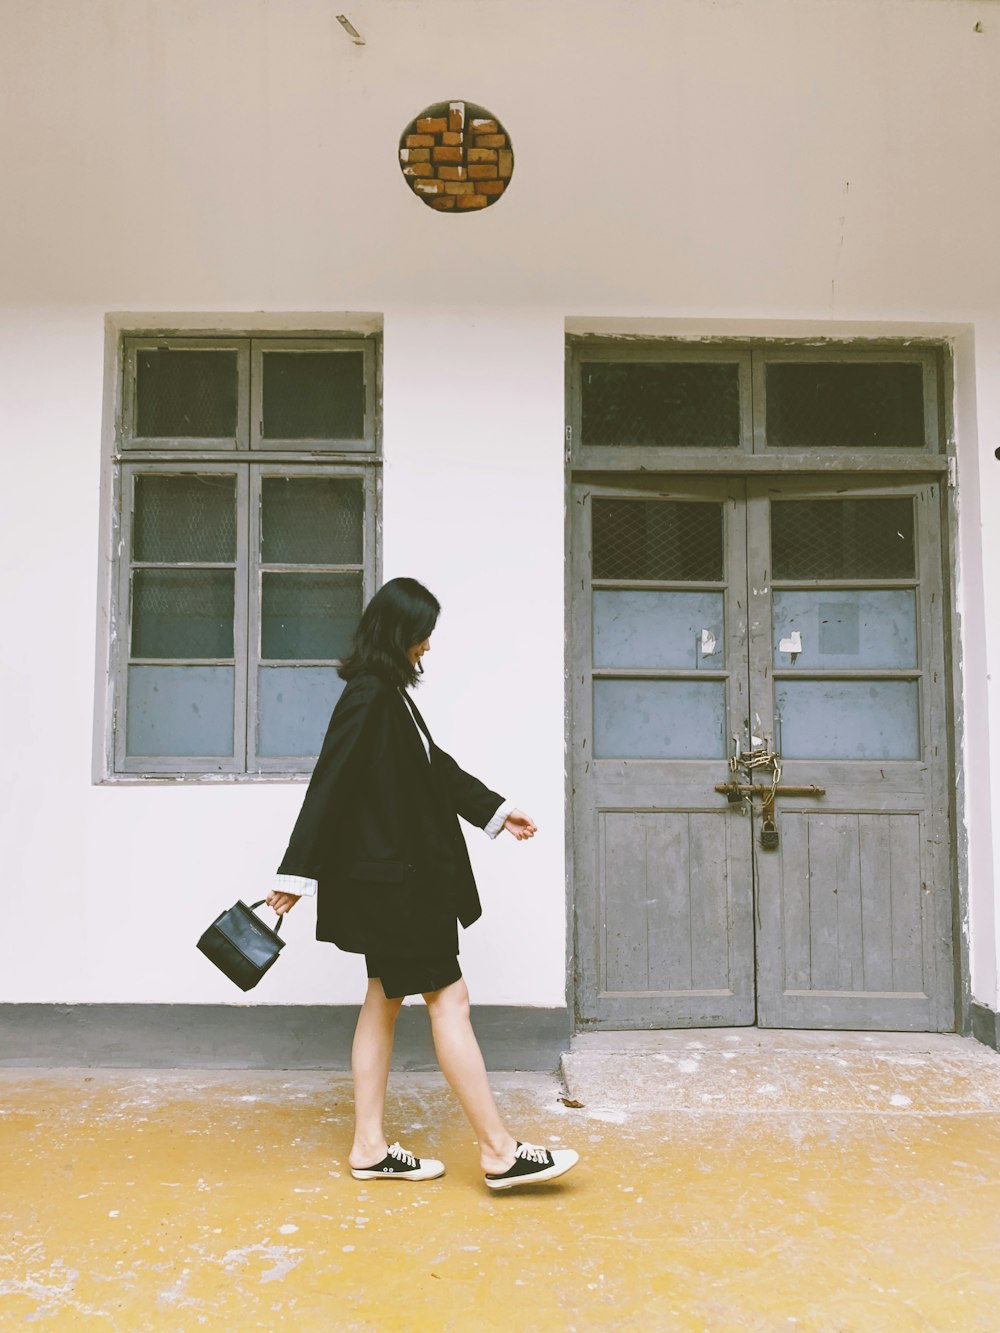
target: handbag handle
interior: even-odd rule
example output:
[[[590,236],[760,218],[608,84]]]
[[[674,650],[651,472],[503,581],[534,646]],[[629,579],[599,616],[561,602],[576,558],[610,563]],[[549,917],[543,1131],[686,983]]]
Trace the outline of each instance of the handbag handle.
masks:
[[[267,899],[262,899],[249,905],[252,911],[265,903]],[[276,932],[280,932],[283,917],[281,914],[277,914],[277,924],[275,928]]]

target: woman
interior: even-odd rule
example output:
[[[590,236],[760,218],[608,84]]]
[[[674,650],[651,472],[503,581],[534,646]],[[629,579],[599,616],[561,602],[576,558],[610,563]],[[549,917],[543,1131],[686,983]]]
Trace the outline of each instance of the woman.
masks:
[[[348,682],[336,706],[269,902],[280,915],[290,910],[303,894],[317,893],[317,937],[366,956],[368,985],[351,1050],[355,1095],[355,1134],[349,1161],[355,1179],[432,1179],[444,1173],[442,1162],[417,1157],[384,1137],[383,1115],[396,1018],[406,994],[422,994],[428,1008],[438,1062],[476,1132],[486,1185],[493,1190],[554,1179],[574,1166],[579,1156],[570,1149],[549,1150],[515,1140],[499,1117],[470,1020],[468,991],[458,961],[457,920],[467,927],[482,914],[458,814],[494,838],[505,828],[520,841],[534,836],[535,822],[462,769],[436,745],[405,687],[417,684],[440,610],[438,600],[416,580],[401,577],[384,584],[365,608],[350,652],[338,672]]]

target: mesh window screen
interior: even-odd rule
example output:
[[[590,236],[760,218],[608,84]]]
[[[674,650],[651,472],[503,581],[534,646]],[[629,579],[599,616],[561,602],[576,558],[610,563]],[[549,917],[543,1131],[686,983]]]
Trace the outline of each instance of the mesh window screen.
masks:
[[[135,479],[133,535],[133,557],[136,561],[162,563],[227,562],[236,559],[236,478],[231,475],[196,474],[172,475],[138,474]]]
[[[713,502],[690,502],[598,499],[593,502],[593,578],[598,579],[665,581],[721,581],[723,577],[723,514],[721,505]]]
[[[178,659],[233,658],[234,574],[232,570],[138,569],[133,574],[132,599],[132,656],[139,658]]]
[[[922,366],[918,363],[770,363],[766,369],[767,442],[773,446],[805,449],[837,446],[863,449],[875,447],[924,448],[925,436]]]
[[[263,404],[262,437],[274,440],[307,440],[360,439],[364,434],[365,381],[363,352],[266,351],[262,354],[263,372]]]
[[[341,658],[347,651],[362,612],[362,574],[265,572],[262,576],[261,657],[270,660],[333,660]]]
[[[771,504],[771,543],[772,577],[776,579],[907,578],[915,574],[914,513],[910,498],[884,499],[777,501]]]
[[[737,364],[612,362],[605,363],[585,362],[582,366],[582,442],[586,445],[610,445],[667,446],[697,448],[734,448],[740,445],[740,412],[739,369]]]
[[[267,564],[359,564],[363,561],[364,541],[364,486],[360,480],[325,477],[264,477],[262,481],[261,521],[261,558]]]
[[[230,439],[237,435],[238,370],[236,350],[140,349],[136,355],[136,435],[142,438],[197,438]]]

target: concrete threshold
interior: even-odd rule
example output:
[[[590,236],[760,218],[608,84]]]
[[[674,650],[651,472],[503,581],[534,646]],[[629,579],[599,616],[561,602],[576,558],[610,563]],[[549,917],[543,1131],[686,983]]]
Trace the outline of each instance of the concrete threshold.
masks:
[[[782,1031],[741,1028],[581,1034],[575,1037],[560,1066],[570,1097],[587,1106],[631,1112],[642,1110],[775,1114],[801,1111],[834,1114],[961,1114],[1000,1111],[1000,1056],[974,1039],[947,1034]]]

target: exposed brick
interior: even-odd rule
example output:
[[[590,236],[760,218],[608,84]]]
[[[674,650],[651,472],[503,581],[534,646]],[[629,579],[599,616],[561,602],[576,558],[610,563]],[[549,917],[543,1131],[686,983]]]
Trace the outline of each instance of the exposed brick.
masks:
[[[434,174],[434,168],[430,162],[417,162],[403,167],[403,174],[408,177],[413,177],[430,176]]]
[[[417,162],[424,162],[430,160],[431,148],[417,148],[413,149],[400,149],[400,159],[403,164]]]
[[[437,175],[443,180],[462,180],[466,179],[466,168],[463,166],[443,165],[438,168]]]
[[[448,119],[448,129],[452,132],[459,132],[464,129],[465,121],[465,105],[462,101],[449,104]]]
[[[494,119],[476,118],[472,118],[469,124],[469,128],[472,133],[481,133],[496,134],[498,131],[498,122]]]
[[[462,195],[474,193],[475,189],[471,181],[448,181],[442,183],[446,193],[452,195]]]
[[[467,159],[470,164],[475,163],[493,163],[497,162],[497,150],[488,148],[472,148],[468,150]]]
[[[436,134],[446,130],[449,128],[447,117],[425,117],[417,120],[416,125],[416,130],[418,134]]]
[[[468,175],[471,180],[496,179],[498,173],[496,164],[470,164],[468,168]]]
[[[441,144],[450,146],[461,145],[465,137],[462,132],[445,131],[440,136]]]
[[[406,136],[406,148],[431,147],[435,144],[435,137],[431,134],[410,134]]]
[[[457,205],[459,209],[477,209],[485,207],[488,202],[487,198],[484,194],[475,193],[458,196],[457,201]]]
[[[476,147],[481,148],[502,148],[506,146],[506,135],[495,133],[483,133],[474,136],[474,142]]]
[[[431,150],[434,163],[461,163],[463,160],[463,148],[455,146],[437,146]]]
[[[440,196],[430,200],[430,206],[435,209],[442,210],[447,210],[454,209],[456,200],[454,196]]]
[[[481,180],[477,180],[475,188],[477,192],[490,196],[498,196],[504,192],[507,182],[499,179],[489,180]]]
[[[442,194],[445,190],[445,183],[435,178],[416,179],[413,183],[413,187],[416,192],[420,194]]]
[[[513,163],[513,152],[507,149],[501,149],[498,154],[499,174],[501,178],[508,178],[512,175]]]

